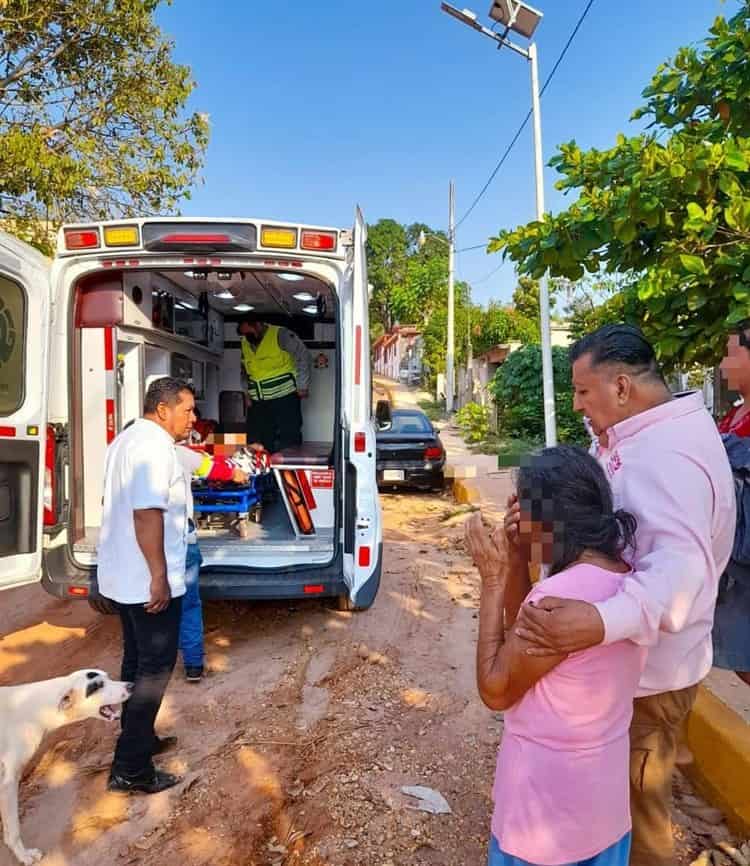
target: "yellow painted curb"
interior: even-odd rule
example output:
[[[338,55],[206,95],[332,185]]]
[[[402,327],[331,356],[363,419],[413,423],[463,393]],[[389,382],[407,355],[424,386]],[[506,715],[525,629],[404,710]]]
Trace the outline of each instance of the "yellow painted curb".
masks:
[[[395,401],[392,389],[383,379],[373,378],[373,390],[385,391],[388,401],[392,406],[395,405]]]
[[[462,504],[478,504],[482,500],[478,486],[474,483],[465,479],[456,479],[453,483],[453,494],[457,503]]]
[[[688,745],[695,761],[685,769],[703,796],[724,812],[731,828],[744,836],[750,835],[750,726],[736,713],[704,687],[700,687],[694,708],[688,720],[687,731]]]

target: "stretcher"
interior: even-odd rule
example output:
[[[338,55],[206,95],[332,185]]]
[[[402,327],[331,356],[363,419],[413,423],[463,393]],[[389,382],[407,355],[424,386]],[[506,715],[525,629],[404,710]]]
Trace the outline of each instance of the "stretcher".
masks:
[[[247,521],[260,522],[262,494],[261,485],[257,483],[260,479],[251,476],[246,485],[234,485],[217,487],[205,482],[193,482],[194,511],[196,515],[224,513],[235,513],[237,517],[237,530],[242,538],[247,534]]]

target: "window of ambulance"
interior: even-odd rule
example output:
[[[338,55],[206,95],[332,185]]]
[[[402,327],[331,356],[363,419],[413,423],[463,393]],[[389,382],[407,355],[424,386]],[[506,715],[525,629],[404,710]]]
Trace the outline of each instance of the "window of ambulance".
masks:
[[[9,416],[19,409],[23,402],[24,394],[24,358],[26,303],[25,293],[21,286],[4,276],[0,276],[0,416]]]

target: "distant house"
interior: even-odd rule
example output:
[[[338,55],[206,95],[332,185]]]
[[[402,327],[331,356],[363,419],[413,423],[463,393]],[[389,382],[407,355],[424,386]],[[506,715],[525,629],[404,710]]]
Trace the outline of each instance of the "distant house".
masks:
[[[471,402],[486,406],[494,407],[494,399],[490,390],[490,386],[498,369],[505,361],[509,354],[521,348],[523,344],[515,340],[507,343],[495,345],[482,354],[473,358],[471,368],[460,367],[458,371],[457,384],[457,404],[459,408]],[[564,323],[551,323],[551,346],[568,347],[572,341],[569,324]],[[496,413],[492,411],[490,418],[493,430],[496,423]]]
[[[421,332],[415,326],[403,325],[395,325],[390,332],[383,335],[375,341],[372,348],[373,354],[373,367],[376,374],[395,380],[404,379],[408,381],[416,381],[421,377],[422,369],[422,341]]]

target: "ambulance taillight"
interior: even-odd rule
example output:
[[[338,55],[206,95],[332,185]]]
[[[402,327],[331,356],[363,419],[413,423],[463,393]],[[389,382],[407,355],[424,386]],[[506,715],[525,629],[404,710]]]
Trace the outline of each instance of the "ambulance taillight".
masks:
[[[56,507],[57,498],[56,457],[56,442],[55,431],[53,425],[48,425],[45,448],[45,467],[43,501],[44,510],[43,515],[43,526],[54,526],[58,524],[59,520]]]

